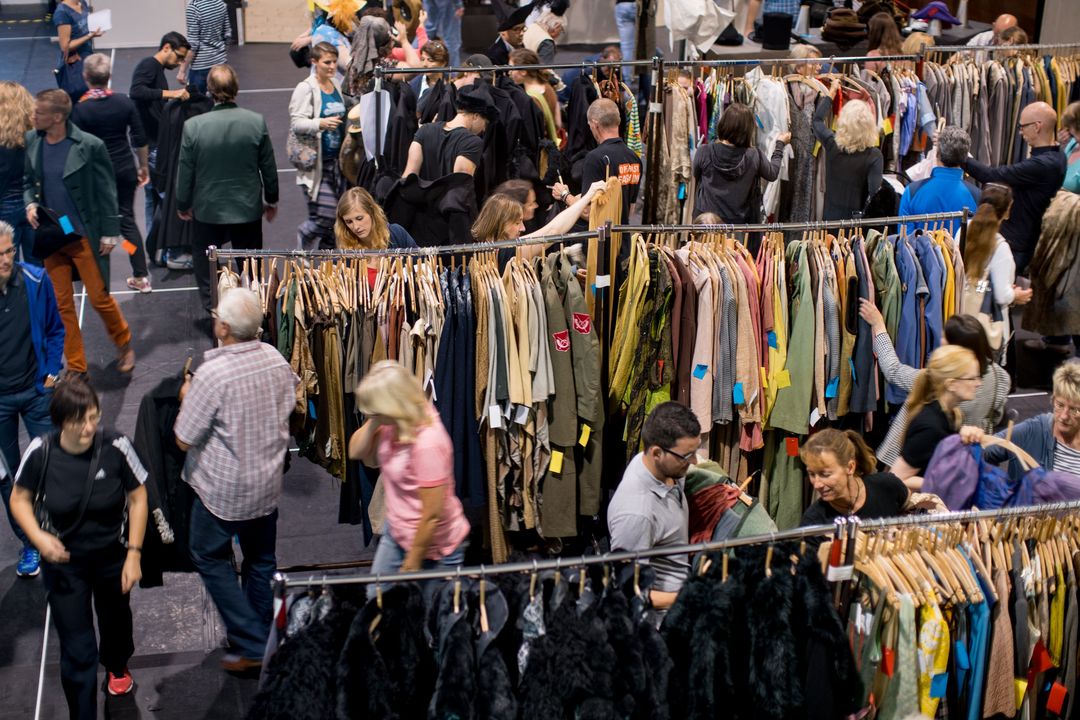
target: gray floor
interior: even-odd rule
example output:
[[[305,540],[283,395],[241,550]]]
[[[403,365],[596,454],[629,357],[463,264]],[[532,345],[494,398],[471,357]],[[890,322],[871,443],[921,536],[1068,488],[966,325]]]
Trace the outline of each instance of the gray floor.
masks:
[[[207,604],[197,578],[170,574],[163,589],[135,590],[132,595],[135,618],[136,655],[130,664],[138,686],[132,697],[102,701],[105,718],[241,718],[254,690],[255,680],[230,677],[218,670],[220,636],[215,613]],[[131,273],[125,255],[112,254],[112,289],[133,331],[138,363],[130,378],[115,372],[115,353],[100,320],[90,308],[84,308],[83,325],[92,381],[102,392],[106,421],[124,433],[133,433],[139,399],[164,375],[177,372],[186,357],[210,347],[193,322],[200,315],[191,275],[152,268],[154,293],[145,297],[128,291],[123,280]],[[0,530],[0,718],[32,718],[45,613],[44,593],[39,579],[18,580],[13,572],[18,546],[6,528]],[[365,552],[359,529],[335,524],[339,489],[321,469],[297,459],[286,477],[278,541],[280,566],[358,559]],[[275,144],[282,190],[279,218],[264,228],[267,248],[294,247],[295,229],[306,211],[284,153],[289,93],[303,73],[292,66],[282,45],[249,45],[229,52],[241,82],[240,104],[265,115]],[[54,85],[52,74],[56,51],[38,9],[0,7],[0,79],[20,82],[34,92]],[[59,682],[57,642],[53,633],[49,638],[42,718],[64,718],[65,705]],[[133,66],[150,52],[125,48],[114,53],[115,89],[126,92]],[[1023,392],[1009,402],[1025,417],[1049,405],[1045,394]],[[563,50],[559,59],[576,63],[587,53]],[[1049,372],[1033,374],[1048,382]],[[141,209],[141,192],[135,203]]]

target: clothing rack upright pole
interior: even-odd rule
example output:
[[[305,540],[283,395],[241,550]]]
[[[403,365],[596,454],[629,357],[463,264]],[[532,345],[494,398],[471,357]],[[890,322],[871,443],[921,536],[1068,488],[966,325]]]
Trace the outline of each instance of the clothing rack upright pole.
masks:
[[[693,225],[617,225],[612,228],[612,232],[688,232],[713,233],[724,232],[728,233],[749,232],[775,232],[856,227],[870,227],[912,222],[916,223],[943,220],[961,219],[966,220],[968,216],[968,208],[959,211],[916,215],[824,221],[815,221],[792,223],[733,224]]]
[[[947,524],[1035,516],[1046,517],[1080,510],[1080,500],[1035,506],[953,512],[930,515],[915,515],[867,520],[855,518],[837,518],[833,524],[811,526],[727,540],[636,551],[622,551],[576,558],[512,563],[450,570],[442,569],[395,573],[391,575],[354,574],[319,578],[292,578],[282,573],[275,573],[274,586],[282,593],[289,588],[357,584],[373,584],[454,579],[460,577],[483,577],[500,574],[541,572],[620,562],[635,562],[652,558],[716,551],[748,546],[775,543],[833,534],[838,525],[854,523],[857,529],[866,532],[916,526],[932,527]]]

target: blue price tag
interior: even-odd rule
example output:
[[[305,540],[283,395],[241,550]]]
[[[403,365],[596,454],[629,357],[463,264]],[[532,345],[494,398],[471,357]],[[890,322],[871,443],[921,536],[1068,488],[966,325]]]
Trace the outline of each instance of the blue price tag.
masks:
[[[733,389],[733,399],[735,404],[740,405],[745,404],[745,400],[743,387],[741,383],[735,382]]]
[[[708,370],[707,365],[703,364],[697,364],[693,371],[693,376],[700,380],[704,378]]]
[[[948,673],[940,673],[933,676],[928,697],[938,699],[946,697],[948,682]]]
[[[317,416],[316,411],[316,407],[313,401],[309,399],[308,411],[309,415],[312,419],[316,419]]]
[[[778,343],[776,333],[773,331],[768,331],[767,338],[768,346],[773,349],[778,349]]]
[[[65,234],[74,234],[74,229],[73,224],[67,215],[64,215],[59,218],[59,223]]]
[[[837,397],[838,393],[839,377],[834,377],[828,382],[825,392],[825,398],[833,398]]]
[[[853,384],[857,382],[857,378],[856,371],[853,361],[853,359],[849,357],[849,364],[851,372]]]
[[[686,200],[686,183],[680,183],[678,190],[678,196],[677,196],[679,200]]]

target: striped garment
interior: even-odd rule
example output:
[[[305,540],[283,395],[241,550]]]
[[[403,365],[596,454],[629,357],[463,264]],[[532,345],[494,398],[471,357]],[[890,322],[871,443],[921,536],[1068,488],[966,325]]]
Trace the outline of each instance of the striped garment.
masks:
[[[193,0],[187,5],[186,16],[187,38],[191,46],[191,52],[194,58],[190,68],[194,70],[204,70],[227,61],[226,45],[230,37],[230,30],[227,8],[223,0]]]
[[[1053,468],[1055,472],[1064,472],[1080,476],[1080,451],[1075,450],[1065,445],[1059,441],[1055,441]]]

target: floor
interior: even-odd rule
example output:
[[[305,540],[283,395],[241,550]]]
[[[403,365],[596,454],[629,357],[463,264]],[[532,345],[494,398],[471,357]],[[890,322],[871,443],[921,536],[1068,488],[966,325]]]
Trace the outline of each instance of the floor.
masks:
[[[164,588],[132,591],[137,653],[130,664],[138,686],[128,698],[102,700],[102,716],[113,718],[241,718],[255,690],[255,679],[230,677],[218,669],[222,633],[197,577],[168,574]],[[115,352],[97,315],[82,302],[81,314],[92,380],[102,393],[104,418],[120,431],[133,434],[138,403],[161,377],[178,372],[186,357],[207,350],[211,344],[194,323],[200,315],[192,275],[152,268],[153,294],[137,295],[123,285],[130,272],[127,258],[118,252],[112,255],[112,289],[133,331],[138,365],[128,378],[115,372]],[[40,579],[16,579],[14,569],[18,548],[11,533],[0,527],[0,706],[0,719],[33,717],[45,617],[44,593]],[[230,60],[240,76],[240,104],[265,115],[275,145],[282,191],[277,220],[264,228],[267,248],[294,247],[295,229],[306,209],[284,154],[289,93],[304,74],[292,66],[283,45],[250,45],[230,50]],[[325,521],[336,514],[339,488],[321,469],[299,458],[286,476],[279,526],[279,566],[355,560],[366,553],[359,529]],[[33,92],[55,86],[51,73],[57,49],[49,41],[49,26],[40,20],[43,8],[0,7],[0,79],[21,82]],[[47,644],[41,718],[64,718],[65,703],[59,682],[58,649],[55,633],[50,633]],[[115,50],[115,90],[126,91],[133,66],[150,52],[144,49]],[[1009,403],[1025,417],[1048,405],[1044,392],[1020,393]],[[561,50],[560,60],[576,62],[589,50]],[[1048,382],[1048,372],[1036,376]]]

